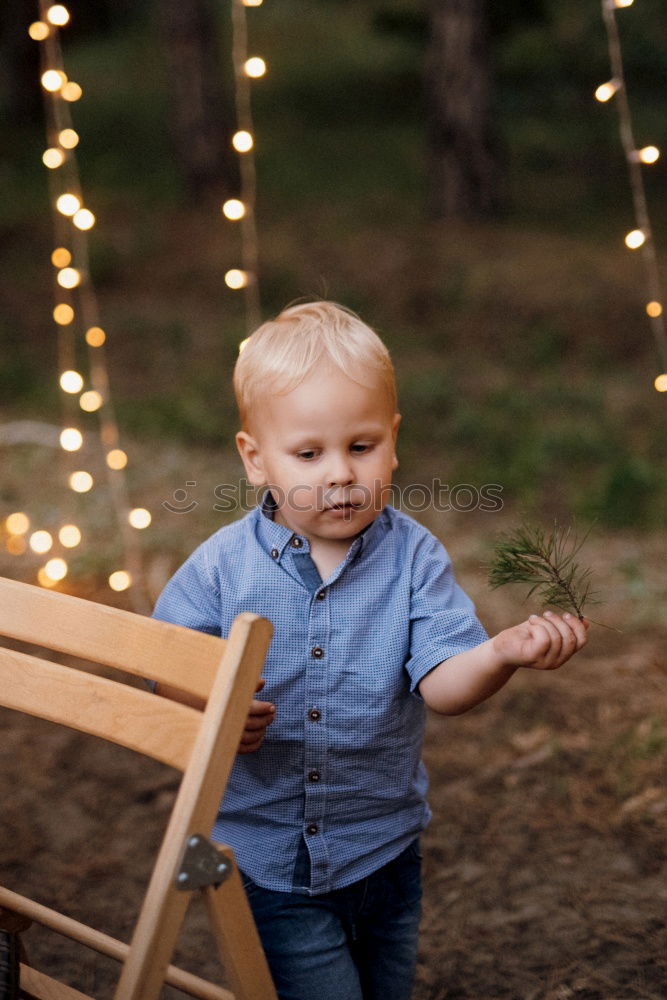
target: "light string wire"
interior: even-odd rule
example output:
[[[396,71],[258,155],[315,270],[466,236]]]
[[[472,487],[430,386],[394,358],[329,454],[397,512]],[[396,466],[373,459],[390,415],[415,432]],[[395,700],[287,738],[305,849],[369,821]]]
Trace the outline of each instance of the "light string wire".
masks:
[[[241,222],[241,247],[242,269],[230,269],[225,276],[225,281],[229,288],[244,290],[246,330],[248,336],[257,328],[261,320],[261,310],[259,276],[259,247],[256,218],[256,204],[257,186],[254,150],[254,130],[251,99],[251,79],[263,76],[266,71],[265,61],[257,56],[248,58],[248,36],[246,6],[257,7],[263,0],[231,0],[232,40],[232,52],[236,122],[236,131],[232,138],[232,144],[239,156],[239,167],[241,187],[240,200],[230,198],[221,208],[228,219]]]
[[[81,87],[66,78],[58,28],[69,23],[69,11],[61,5],[39,0],[40,21],[30,25],[29,33],[40,45],[41,80],[44,95],[48,148],[43,158],[47,166],[56,245],[51,261],[57,269],[54,285],[56,296],[54,316],[58,329],[58,355],[64,428],[61,437],[65,469],[72,470],[72,456],[87,441],[78,426],[79,418],[74,416],[75,396],[85,385],[76,367],[77,346],[75,330],[82,327],[85,332],[91,387],[80,396],[79,405],[82,411],[99,412],[99,445],[102,449],[107,480],[124,552],[124,569],[110,574],[109,585],[116,591],[129,589],[133,609],[143,614],[150,610],[144,586],[142,554],[135,529],[149,526],[151,515],[145,508],[131,508],[125,471],[128,455],[119,447],[120,435],[112,403],[104,347],[106,335],[100,326],[98,302],[91,279],[87,231],[96,222],[93,213],[84,208],[77,161],[73,151],[79,140],[72,126],[69,103],[81,96]],[[93,480],[89,473],[80,470],[69,474],[69,484],[74,492],[84,493],[92,488]],[[54,576],[40,569],[37,580],[44,586],[53,586],[67,574],[67,563],[56,558],[51,564],[59,564]],[[74,548],[81,535],[75,525],[69,525],[70,542],[60,542]]]
[[[641,164],[656,162],[660,152],[653,146],[639,151],[636,146],[624,72],[621,43],[616,18],[616,9],[630,6],[634,0],[602,0],[602,13],[606,29],[612,75],[612,79],[597,89],[596,98],[603,102],[613,97],[617,100],[620,136],[627,163],[637,229],[626,236],[626,245],[632,249],[641,248],[650,300],[646,306],[662,370],[654,381],[657,391],[667,391],[667,337],[664,318],[664,304],[657,255],[647,204]]]

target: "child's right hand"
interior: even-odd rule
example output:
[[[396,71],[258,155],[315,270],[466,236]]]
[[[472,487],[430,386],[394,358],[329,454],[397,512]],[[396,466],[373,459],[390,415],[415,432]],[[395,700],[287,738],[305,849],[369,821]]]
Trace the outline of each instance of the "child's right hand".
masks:
[[[275,717],[275,706],[271,703],[253,699],[249,711],[240,743],[237,752],[241,754],[248,753],[255,751],[261,746],[265,735],[266,729]],[[260,677],[255,692],[261,691],[265,684],[265,680]]]

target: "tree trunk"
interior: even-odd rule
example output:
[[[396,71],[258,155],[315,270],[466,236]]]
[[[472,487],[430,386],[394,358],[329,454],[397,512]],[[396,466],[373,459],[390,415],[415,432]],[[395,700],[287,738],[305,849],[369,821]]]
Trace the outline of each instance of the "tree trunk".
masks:
[[[498,207],[498,169],[494,147],[491,117],[491,92],[492,88],[486,0],[430,0],[430,33],[426,61],[426,89],[429,165],[430,209],[434,217],[467,219],[490,214]]]
[[[231,148],[234,118],[224,66],[220,54],[219,31],[216,14],[216,5],[209,0],[157,0],[156,9],[165,58],[170,96],[170,123],[175,156],[189,194],[193,197],[211,193],[221,196],[238,192],[238,165]]]

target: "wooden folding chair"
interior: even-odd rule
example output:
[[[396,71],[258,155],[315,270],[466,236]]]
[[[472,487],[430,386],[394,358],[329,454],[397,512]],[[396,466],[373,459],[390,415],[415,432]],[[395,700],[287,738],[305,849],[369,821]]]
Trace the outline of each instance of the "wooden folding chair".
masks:
[[[114,1000],[155,1000],[165,982],[204,1000],[275,1000],[275,991],[231,850],[208,840],[235,756],[272,633],[270,622],[251,613],[238,615],[226,640],[0,577],[0,635],[113,668],[175,688],[206,706],[201,710],[93,672],[0,646],[0,704],[123,745],[183,771],[181,784],[129,946],[67,916],[5,888],[0,888],[0,926],[14,933],[33,920],[120,961],[123,965]],[[232,991],[169,965],[188,903],[195,891],[205,895],[210,923]],[[20,996],[51,1000],[82,1000],[85,995],[26,965],[20,964]]]

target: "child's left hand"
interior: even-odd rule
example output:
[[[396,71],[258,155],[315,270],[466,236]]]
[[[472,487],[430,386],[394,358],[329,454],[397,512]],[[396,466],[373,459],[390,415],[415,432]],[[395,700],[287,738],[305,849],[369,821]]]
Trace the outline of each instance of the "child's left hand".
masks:
[[[492,640],[494,651],[505,665],[543,670],[557,669],[586,644],[587,640],[588,622],[568,613],[561,616],[550,611],[545,611],[542,616],[532,615],[524,622],[498,633]]]

